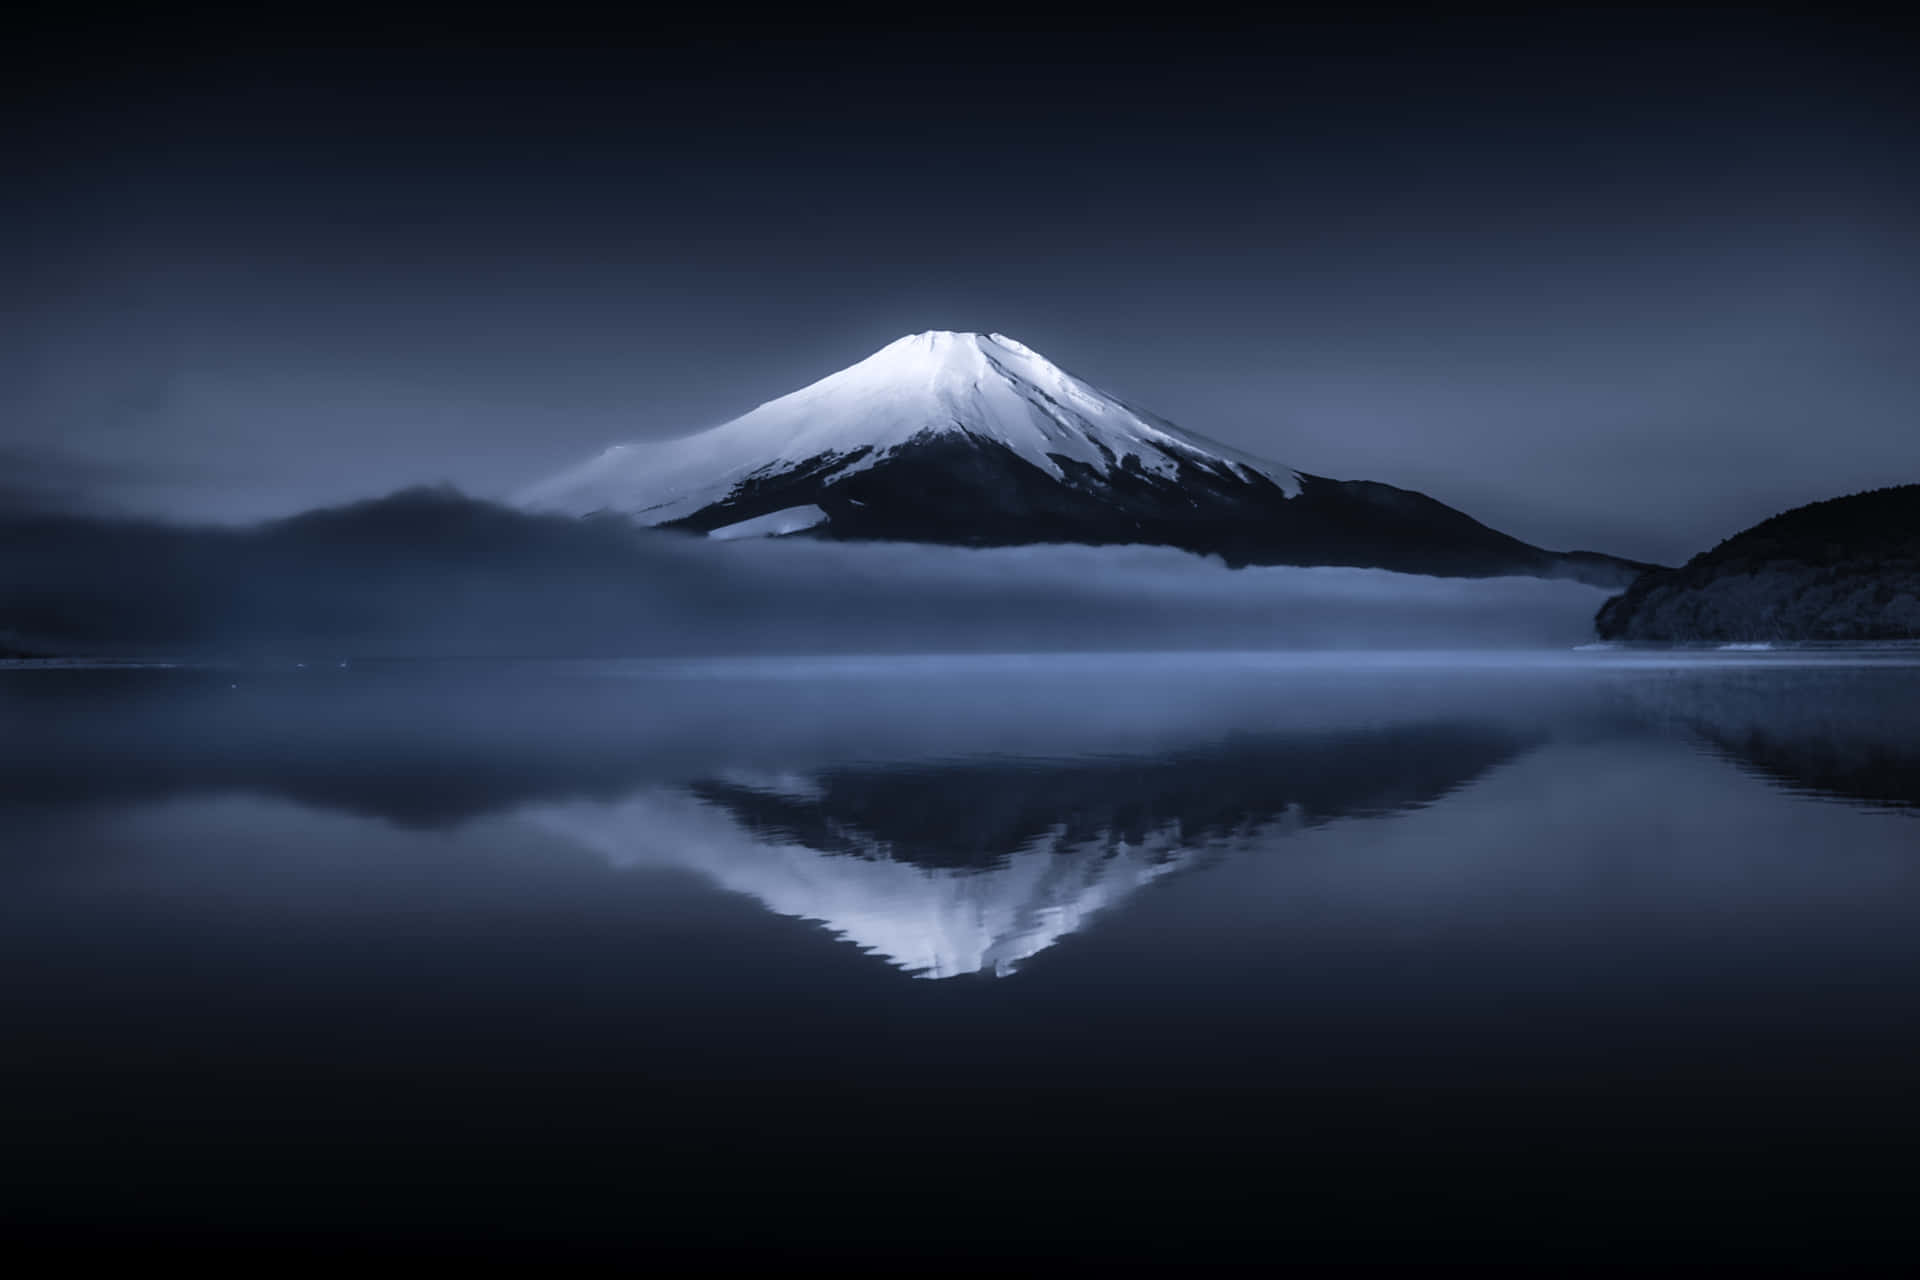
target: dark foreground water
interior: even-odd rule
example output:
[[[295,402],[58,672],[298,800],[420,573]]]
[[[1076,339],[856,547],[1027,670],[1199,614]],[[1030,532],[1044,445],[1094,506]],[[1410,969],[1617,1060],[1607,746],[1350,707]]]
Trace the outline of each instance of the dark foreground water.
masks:
[[[1920,668],[1880,655],[1599,655],[1527,659],[1085,658],[691,665],[335,666],[257,670],[0,671],[0,1231],[9,1247],[505,1258],[640,1257],[1030,1265],[1417,1258],[1848,1260],[1910,1256],[1920,1235]]]

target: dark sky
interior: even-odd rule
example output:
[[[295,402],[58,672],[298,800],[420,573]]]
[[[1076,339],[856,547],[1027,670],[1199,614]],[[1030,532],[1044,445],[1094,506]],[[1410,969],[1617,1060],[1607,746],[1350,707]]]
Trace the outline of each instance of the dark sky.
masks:
[[[818,26],[541,30],[331,17],[299,31],[172,14],[84,29],[31,24],[8,56],[0,306],[0,492],[22,499],[242,520],[439,480],[498,495],[616,440],[665,437],[712,425],[924,328],[999,330],[1181,425],[1313,472],[1416,486],[1529,540],[1675,561],[1797,502],[1920,477],[1920,85],[1909,33],[1856,17],[1637,12],[1418,21],[1390,16],[1082,32],[1068,23],[970,8],[972,30]]]

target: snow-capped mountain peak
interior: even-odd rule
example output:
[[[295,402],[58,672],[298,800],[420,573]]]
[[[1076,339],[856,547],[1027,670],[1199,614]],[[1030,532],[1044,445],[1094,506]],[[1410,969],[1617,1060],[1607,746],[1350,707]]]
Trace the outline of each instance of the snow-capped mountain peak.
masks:
[[[1382,484],[1309,475],[1246,454],[1134,408],[1005,335],[935,330],[899,338],[859,362],[719,426],[677,440],[616,446],[521,493],[518,502],[536,511],[581,515],[604,512],[722,539],[798,537],[989,547],[1059,543],[1174,546],[1237,564],[1349,565],[1455,576],[1518,574],[1570,577],[1617,589],[1647,567],[1601,554],[1551,552],[1492,529],[1423,494]]]
[[[1297,492],[1296,473],[1189,432],[1129,406],[1060,368],[1023,343],[1001,335],[935,330],[902,337],[857,363],[715,428],[667,442],[619,445],[524,492],[519,502],[535,509],[571,512],[615,511],[655,524],[677,520],[726,500],[748,483],[803,470],[826,487],[873,467],[915,440],[951,435],[1000,446],[1056,481],[1071,482],[1070,471],[1104,477],[1120,469],[1171,480],[1184,467],[1200,466],[1220,475]]]

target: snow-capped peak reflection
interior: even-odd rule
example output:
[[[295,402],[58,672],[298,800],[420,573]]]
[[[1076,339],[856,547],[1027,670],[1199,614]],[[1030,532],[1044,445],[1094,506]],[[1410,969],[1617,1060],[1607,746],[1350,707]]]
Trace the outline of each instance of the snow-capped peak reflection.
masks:
[[[678,789],[654,789],[608,804],[572,803],[529,810],[528,818],[602,854],[617,866],[688,867],[730,890],[751,896],[778,914],[818,922],[840,938],[918,977],[945,978],[984,971],[1003,976],[1155,879],[1192,864],[1208,846],[1182,843],[1178,822],[1169,822],[1133,841],[1098,836],[1071,841],[1061,826],[984,867],[927,867],[896,858],[882,841],[858,837],[858,849],[830,852],[755,833],[723,809]]]
[[[835,935],[915,975],[1006,974],[1151,882],[1220,853],[1255,848],[1296,829],[1344,817],[1382,817],[1444,796],[1523,748],[1521,739],[1498,729],[1441,721],[1334,733],[1313,730],[1243,735],[1167,751],[1017,756],[995,752],[884,762],[845,760],[814,768],[725,767],[681,782],[641,787],[617,799],[542,804],[526,811],[534,820],[621,865],[686,868],[787,916],[819,922]]]

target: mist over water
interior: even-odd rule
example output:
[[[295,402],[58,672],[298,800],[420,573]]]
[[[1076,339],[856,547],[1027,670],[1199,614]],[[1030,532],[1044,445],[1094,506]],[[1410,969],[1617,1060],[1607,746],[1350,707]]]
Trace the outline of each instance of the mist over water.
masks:
[[[1570,1256],[1569,1248],[1726,1258],[1869,1257],[1913,1243],[1896,1154],[1920,1135],[1908,1085],[1920,1055],[1908,1010],[1919,992],[1920,668],[1898,654],[1536,654],[1063,654],[0,671],[0,963],[22,980],[3,988],[7,1226],[38,1239],[82,1218],[130,1242],[207,1232],[460,1250],[810,1248],[873,1260],[967,1220],[960,1256],[1042,1258],[1068,1241],[1125,1256],[1259,1258],[1277,1231],[1324,1257]]]
[[[635,527],[621,520],[542,517],[426,490],[238,531],[64,518],[19,519],[0,526],[0,642],[44,653],[218,657],[361,656],[508,657],[1152,649],[1510,648],[1583,642],[1607,593],[1573,582],[1527,578],[1449,579],[1354,568],[1242,567],[1162,547],[1043,545],[988,549],[787,539],[725,542]]]

